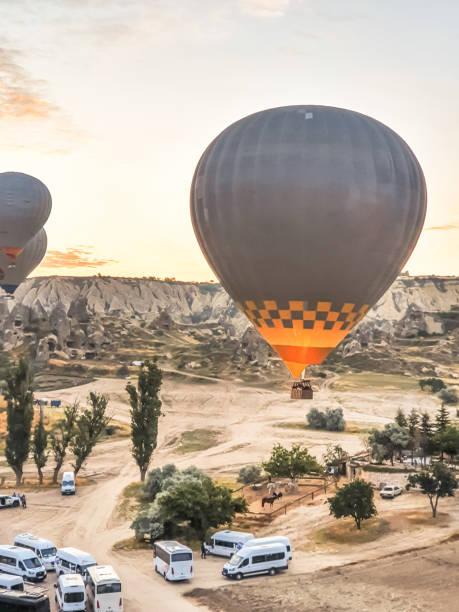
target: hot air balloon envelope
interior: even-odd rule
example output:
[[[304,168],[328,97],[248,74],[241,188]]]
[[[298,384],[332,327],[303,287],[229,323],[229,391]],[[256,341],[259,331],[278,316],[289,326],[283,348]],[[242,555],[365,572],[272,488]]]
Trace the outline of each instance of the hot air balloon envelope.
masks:
[[[249,116],[229,126],[207,148],[197,166],[191,188],[191,212],[194,229],[204,255],[224,287],[264,337],[280,355],[295,377],[308,365],[320,363],[382,295],[394,280],[414,248],[423,224],[426,208],[425,181],[419,164],[409,147],[395,132],[372,118],[348,110],[321,106],[292,106],[266,110]]]

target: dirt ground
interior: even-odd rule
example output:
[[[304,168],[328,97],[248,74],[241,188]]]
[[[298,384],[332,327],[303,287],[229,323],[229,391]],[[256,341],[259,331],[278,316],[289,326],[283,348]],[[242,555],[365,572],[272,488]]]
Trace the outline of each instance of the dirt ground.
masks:
[[[176,612],[200,609],[229,610],[236,603],[244,603],[243,609],[258,610],[284,609],[287,605],[294,610],[423,610],[422,603],[427,601],[429,578],[442,580],[441,601],[457,602],[457,543],[444,544],[428,550],[374,562],[370,560],[414,548],[434,545],[459,531],[459,513],[456,499],[442,500],[438,521],[429,520],[426,499],[415,493],[405,494],[393,501],[376,500],[382,523],[369,527],[368,533],[356,547],[353,536],[345,538],[336,531],[336,521],[329,516],[324,496],[307,505],[292,510],[256,532],[260,536],[275,533],[289,535],[295,556],[286,574],[273,578],[262,577],[237,583],[227,583],[220,574],[224,560],[218,558],[196,559],[194,583],[167,583],[154,573],[151,552],[146,550],[126,552],[113,550],[113,544],[132,535],[128,523],[119,516],[120,495],[127,484],[138,479],[138,471],[130,456],[128,439],[100,444],[84,471],[92,483],[79,488],[75,497],[64,497],[54,488],[28,491],[28,509],[3,510],[0,516],[0,543],[10,543],[17,533],[29,531],[52,540],[58,547],[75,546],[92,553],[99,563],[113,564],[125,586],[125,612],[144,612],[156,608]],[[339,443],[350,452],[362,450],[360,435],[285,428],[278,424],[303,422],[310,402],[290,400],[285,394],[245,387],[235,382],[209,382],[196,377],[188,383],[165,382],[163,397],[164,416],[160,423],[158,447],[152,466],[173,462],[180,467],[195,465],[213,475],[233,476],[241,466],[266,459],[274,443],[302,442],[319,458],[329,442]],[[326,387],[315,396],[314,405],[319,408],[342,406],[346,420],[366,427],[387,422],[393,417],[398,407],[434,412],[438,406],[436,398],[426,393],[379,388],[356,391],[334,391]],[[90,390],[109,394],[111,409],[116,418],[128,422],[129,416],[124,379],[102,379],[87,385],[45,393],[47,397],[68,402],[78,399],[83,403]],[[217,444],[206,450],[183,454],[176,452],[182,432],[210,428],[219,434]],[[182,596],[192,589],[212,589],[198,592],[199,599]],[[0,476],[11,478],[9,468],[2,466]],[[437,600],[435,610],[452,610],[454,606],[440,607]],[[33,475],[33,466],[28,466],[26,477]],[[55,581],[52,574],[47,583]]]

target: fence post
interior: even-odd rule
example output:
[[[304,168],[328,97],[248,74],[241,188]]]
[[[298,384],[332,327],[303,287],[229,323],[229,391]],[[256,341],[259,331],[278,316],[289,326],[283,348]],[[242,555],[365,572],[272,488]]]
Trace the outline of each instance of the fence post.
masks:
[[[312,500],[314,500],[314,490],[312,493]]]

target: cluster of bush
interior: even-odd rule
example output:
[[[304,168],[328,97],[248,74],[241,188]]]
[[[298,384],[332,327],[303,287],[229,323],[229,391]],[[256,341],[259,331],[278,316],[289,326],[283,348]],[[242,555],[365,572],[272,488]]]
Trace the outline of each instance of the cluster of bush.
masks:
[[[342,408],[327,408],[325,412],[323,412],[316,408],[311,408],[306,417],[308,426],[312,429],[332,431],[344,431],[346,425],[343,414]]]
[[[230,524],[236,513],[247,511],[245,499],[239,497],[233,498],[229,488],[217,484],[200,470],[193,466],[179,471],[173,464],[150,470],[141,491],[141,508],[131,527],[135,531],[136,539],[142,541],[147,533],[153,541],[161,537],[170,538],[184,537],[188,539],[205,539],[208,528],[217,528],[220,524]]]
[[[431,393],[438,393],[440,399],[444,404],[455,405],[459,403],[459,398],[456,389],[452,387],[447,387],[442,379],[434,377],[419,379],[419,385],[423,391],[426,387],[430,388]]]

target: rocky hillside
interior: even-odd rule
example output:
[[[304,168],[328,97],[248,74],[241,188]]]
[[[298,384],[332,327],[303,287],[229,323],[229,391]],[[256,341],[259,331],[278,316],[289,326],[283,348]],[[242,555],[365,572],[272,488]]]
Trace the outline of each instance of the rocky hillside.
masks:
[[[90,361],[119,367],[152,354],[158,355],[164,367],[219,376],[231,376],[238,372],[243,376],[260,376],[270,372],[286,378],[286,370],[220,286],[212,283],[185,283],[144,278],[70,277],[32,278],[20,286],[13,299],[4,298],[0,303],[0,339],[4,352],[15,354],[27,350],[44,366],[54,363],[85,366]],[[421,277],[401,276],[361,323],[329,358],[323,367],[331,369],[346,367],[392,372],[432,372],[439,368],[448,368],[458,362],[459,332],[459,278]]]

